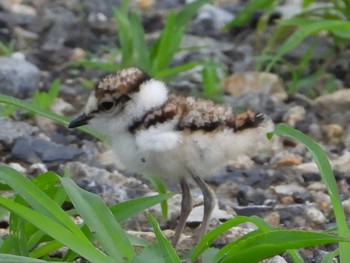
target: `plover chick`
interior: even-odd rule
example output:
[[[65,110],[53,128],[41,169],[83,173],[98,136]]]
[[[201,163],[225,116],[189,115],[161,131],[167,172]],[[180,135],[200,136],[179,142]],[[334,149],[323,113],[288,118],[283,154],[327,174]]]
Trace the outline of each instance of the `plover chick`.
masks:
[[[221,167],[238,155],[254,150],[257,142],[265,139],[266,132],[271,131],[273,126],[271,120],[263,114],[248,111],[235,115],[230,107],[199,98],[177,96],[169,94],[167,86],[162,82],[152,78],[142,71],[136,68],[127,68],[118,72],[107,75],[99,81],[88,99],[83,113],[69,124],[68,128],[73,128],[88,124],[109,138],[117,158],[131,171],[147,175],[155,175],[168,179],[174,179],[179,180],[182,193],[181,212],[172,242],[173,246],[177,245],[186,223],[188,217],[192,209],[192,200],[188,180],[192,178],[204,195],[204,211],[203,220],[199,228],[197,241],[206,233],[211,215],[216,201],[214,191],[205,183],[204,178],[211,176]]]

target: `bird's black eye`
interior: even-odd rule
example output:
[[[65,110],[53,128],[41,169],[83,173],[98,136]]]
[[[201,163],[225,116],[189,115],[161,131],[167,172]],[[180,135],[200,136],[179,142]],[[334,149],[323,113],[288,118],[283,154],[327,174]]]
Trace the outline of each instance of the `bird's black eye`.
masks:
[[[115,103],[116,102],[112,101],[108,100],[109,101],[104,101],[100,102],[99,107],[100,109],[104,111],[108,111],[108,110],[112,109]]]

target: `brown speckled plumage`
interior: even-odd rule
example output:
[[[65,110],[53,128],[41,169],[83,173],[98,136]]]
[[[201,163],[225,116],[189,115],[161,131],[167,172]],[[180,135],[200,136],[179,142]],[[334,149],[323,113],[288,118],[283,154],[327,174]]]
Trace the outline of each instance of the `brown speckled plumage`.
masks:
[[[176,128],[179,131],[187,130],[192,132],[195,131],[203,131],[208,132],[216,130],[231,129],[234,133],[246,129],[258,127],[264,121],[264,117],[262,114],[258,114],[248,111],[235,115],[229,107],[206,100],[197,98],[172,95],[170,95],[166,103],[160,108],[150,111],[141,118],[133,123],[129,129],[132,133],[142,129],[147,129],[152,126],[172,120],[176,118],[177,123]]]
[[[121,94],[129,94],[135,92],[137,92],[141,84],[151,78],[144,72],[136,68],[129,68],[124,70],[114,73],[108,75],[101,79],[97,84],[95,90],[95,95],[97,99],[101,99],[107,93],[112,94],[118,92]]]

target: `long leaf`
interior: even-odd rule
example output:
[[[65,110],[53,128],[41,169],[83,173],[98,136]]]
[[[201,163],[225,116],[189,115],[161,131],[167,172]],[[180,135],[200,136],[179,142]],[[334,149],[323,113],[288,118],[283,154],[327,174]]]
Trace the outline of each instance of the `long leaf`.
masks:
[[[63,226],[73,233],[79,238],[87,240],[81,231],[72,220],[61,208],[57,203],[50,198],[42,191],[28,179],[19,173],[15,170],[9,167],[5,166],[0,166],[0,179],[5,182],[17,193],[26,200],[27,203],[37,211],[42,214],[50,218]]]
[[[347,223],[344,211],[341,203],[336,181],[328,159],[326,154],[320,145],[299,131],[285,124],[278,124],[272,134],[291,137],[304,144],[311,153],[315,161],[320,172],[322,178],[326,185],[328,193],[330,197],[334,211],[338,228],[338,233],[340,237],[346,238],[350,238],[350,232]],[[340,243],[340,257],[342,262],[348,262],[348,253],[350,250],[350,243]],[[273,136],[269,133],[269,137]]]
[[[306,37],[316,33],[323,30],[350,30],[350,22],[346,21],[330,20],[321,20],[319,21],[309,21],[309,23],[303,25],[298,28],[281,46],[278,50],[276,54],[266,67],[266,70],[269,71],[276,62],[284,55],[299,45]],[[283,25],[283,21],[281,24]]]
[[[307,231],[289,230],[275,230],[271,232],[257,233],[256,235],[252,235],[248,238],[242,238],[229,244],[220,250],[220,252],[216,255],[215,260],[223,263],[234,262],[248,262],[252,263],[260,261],[282,253],[288,249],[293,249],[339,242],[349,242],[350,240],[340,237],[328,234]]]
[[[124,262],[123,258],[126,258],[130,260],[136,255],[124,231],[106,205],[105,205],[100,197],[82,189],[77,186],[71,178],[61,178],[61,182],[74,206],[89,227],[92,232],[105,251],[112,257],[120,262]]]
[[[16,255],[4,254],[0,253],[0,262],[9,263],[20,263],[18,262],[25,263],[46,263],[47,261],[36,259],[20,256]],[[49,261],[52,263],[55,263],[53,262]]]
[[[130,200],[114,205],[110,207],[110,210],[117,219],[120,223],[121,222],[129,218],[138,213],[146,210],[146,209],[151,207],[161,202],[165,201],[169,198],[173,196],[175,193],[163,193],[165,194],[161,194],[154,196],[139,198],[132,200]]]
[[[150,214],[148,214],[148,219],[151,223],[155,233],[157,240],[159,248],[163,257],[164,262],[171,263],[181,263],[181,261],[175,250],[171,245],[169,241],[163,234],[156,219]]]
[[[269,228],[264,225],[266,224],[261,224],[261,221],[254,217],[237,216],[237,217],[231,219],[225,222],[219,226],[207,233],[200,241],[197,245],[192,253],[191,258],[193,260],[197,259],[204,251],[208,249],[211,244],[213,243],[216,238],[231,228],[240,224],[249,222],[253,223],[259,227],[262,231],[269,231]]]
[[[4,197],[0,196],[0,206],[2,206],[21,217],[25,220],[48,234],[58,241],[70,248],[86,259],[94,263],[113,263],[120,262],[122,261],[117,261],[105,255],[87,240],[81,238],[50,218],[28,208]]]
[[[167,193],[167,189],[164,183],[161,178],[160,178],[156,176],[150,176],[149,179],[150,181],[160,194],[165,194]],[[168,209],[167,200],[165,200],[161,202],[161,204],[162,214],[164,218],[167,218],[168,214]]]

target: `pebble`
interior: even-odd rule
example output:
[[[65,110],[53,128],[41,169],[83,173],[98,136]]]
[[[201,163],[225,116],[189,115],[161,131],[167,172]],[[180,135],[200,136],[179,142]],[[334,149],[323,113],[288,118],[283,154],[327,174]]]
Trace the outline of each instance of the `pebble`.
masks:
[[[322,127],[323,132],[324,131],[326,138],[329,142],[331,144],[343,144],[344,140],[344,129],[338,124],[327,124]]]
[[[277,212],[273,212],[264,217],[265,222],[269,224],[270,226],[279,227],[280,225],[280,214]]]
[[[83,188],[95,193],[99,194],[107,204],[114,204],[120,202],[126,201],[137,197],[144,196],[145,193],[148,192],[148,187],[146,186],[140,181],[135,178],[131,177],[127,177],[121,174],[115,170],[110,172],[103,168],[93,167],[81,162],[69,162],[65,164],[60,166],[60,169],[64,169],[66,166],[70,169],[72,177]]]
[[[301,164],[302,162],[301,158],[300,156],[292,155],[291,156],[287,156],[281,159],[276,162],[276,166],[279,167],[296,166]]]
[[[9,163],[8,166],[12,168],[18,172],[24,174],[27,172],[26,168],[24,168],[21,164],[13,162]]]
[[[350,199],[349,199],[342,201],[342,203],[345,213],[350,214]]]
[[[8,118],[0,117],[0,143],[5,145],[9,147],[13,144],[15,140],[21,137],[29,135],[32,135],[38,132],[40,130],[36,127],[32,126],[25,122],[17,121],[12,121]]]
[[[306,112],[305,108],[302,106],[297,105],[290,108],[289,109],[285,114],[283,117],[283,121],[290,125],[290,126],[295,127],[296,123],[297,123],[305,118]]]
[[[310,207],[306,208],[305,214],[308,220],[313,223],[319,224],[323,224],[327,222],[328,221],[324,214],[318,209],[314,207]]]
[[[286,261],[283,257],[279,256],[275,256],[271,258],[263,261],[261,262],[265,263],[288,263],[288,261]]]
[[[83,153],[80,149],[73,148],[68,146],[60,145],[55,143],[38,137],[30,136],[27,136],[16,139],[15,143],[11,151],[12,156],[18,159],[29,163],[46,162],[59,162],[68,161],[73,159],[77,157]]]
[[[210,4],[206,4],[200,8],[196,17],[193,22],[193,29],[197,35],[201,35],[208,36],[208,35],[213,36],[220,34],[222,28],[228,23],[234,19],[234,15],[227,11],[216,6]]]
[[[285,185],[281,184],[282,185],[273,186],[271,187],[277,195],[286,196],[290,196],[297,193],[302,193],[306,191],[305,188],[299,185],[295,184],[289,184]]]
[[[202,205],[194,207],[187,220],[188,223],[198,223],[202,222],[203,218],[204,207],[205,206]],[[218,205],[219,204],[216,204],[213,211],[211,219],[211,221],[215,220],[220,221],[226,221],[232,218],[233,216],[224,210],[221,210]]]
[[[32,96],[34,92],[38,87],[40,78],[40,70],[33,64],[25,60],[18,59],[9,57],[0,57],[0,93],[20,98],[27,98]]]
[[[287,98],[287,94],[283,85],[280,78],[276,75],[271,73],[259,72],[241,72],[233,74],[227,77],[223,80],[223,87],[224,91],[234,97],[238,97],[244,94],[249,92],[264,93],[271,95],[275,99],[281,102]]]
[[[307,189],[310,191],[326,191],[327,189],[326,185],[324,183],[320,182],[315,182],[311,183],[311,184],[307,186]]]
[[[349,125],[350,117],[349,111],[350,107],[350,89],[342,89],[332,93],[326,94],[319,97],[315,99],[313,103],[317,111],[325,117],[327,121],[332,121],[332,123],[336,123],[343,127],[347,127]]]

